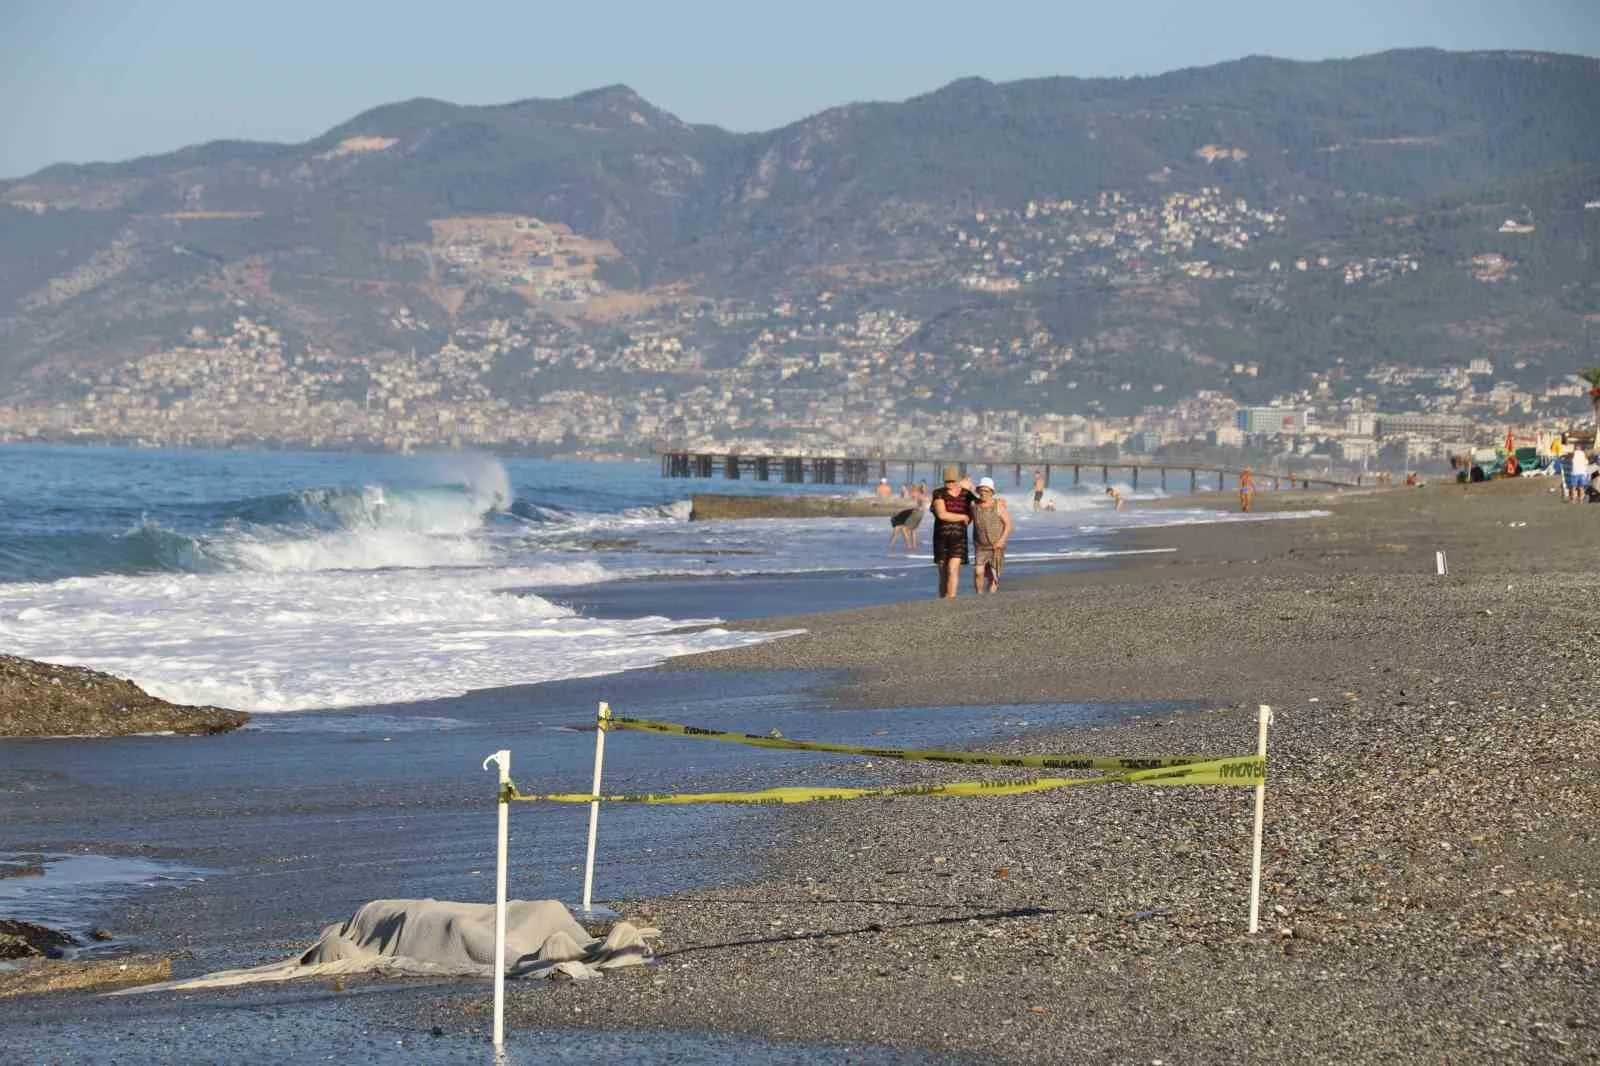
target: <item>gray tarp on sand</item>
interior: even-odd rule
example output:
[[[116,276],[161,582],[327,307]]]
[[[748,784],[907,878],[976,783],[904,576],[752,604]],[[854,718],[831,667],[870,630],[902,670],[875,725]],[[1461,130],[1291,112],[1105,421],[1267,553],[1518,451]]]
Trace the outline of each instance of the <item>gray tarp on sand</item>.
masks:
[[[359,974],[387,976],[493,976],[496,910],[493,905],[432,900],[391,899],[366,903],[349,922],[328,926],[314,945],[297,957],[254,968],[227,971],[127,990],[133,992],[224,987],[301,978]],[[596,976],[605,969],[645,963],[651,954],[644,938],[658,932],[617,921],[604,940],[591,938],[558,900],[507,902],[507,974],[516,977],[546,977],[560,975],[580,980]]]

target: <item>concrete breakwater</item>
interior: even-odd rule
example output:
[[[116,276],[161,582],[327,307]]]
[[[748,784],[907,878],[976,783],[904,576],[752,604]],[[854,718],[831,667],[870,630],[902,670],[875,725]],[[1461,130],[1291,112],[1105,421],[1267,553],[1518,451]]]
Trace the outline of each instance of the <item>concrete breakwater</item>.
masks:
[[[692,498],[691,521],[750,518],[890,516],[912,504],[897,498],[888,500],[861,496],[760,496],[713,494],[695,494]]]

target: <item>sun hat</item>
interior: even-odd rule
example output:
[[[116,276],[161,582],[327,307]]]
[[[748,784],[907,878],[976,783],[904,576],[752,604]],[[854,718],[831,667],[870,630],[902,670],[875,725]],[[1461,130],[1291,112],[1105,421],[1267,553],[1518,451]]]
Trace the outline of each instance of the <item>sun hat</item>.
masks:
[[[958,481],[961,476],[959,469],[954,466],[949,466],[944,468],[942,476],[942,481]]]
[[[990,477],[985,476],[979,480],[977,486],[980,489],[985,488],[994,489],[995,487],[995,481]]]

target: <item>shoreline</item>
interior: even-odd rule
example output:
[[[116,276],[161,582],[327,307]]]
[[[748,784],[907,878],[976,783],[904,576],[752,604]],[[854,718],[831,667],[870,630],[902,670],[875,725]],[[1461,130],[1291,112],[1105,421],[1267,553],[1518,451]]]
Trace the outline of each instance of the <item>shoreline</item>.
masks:
[[[777,1039],[856,1041],[1018,1062],[1059,1062],[1064,1050],[1091,1061],[1593,1061],[1600,1043],[1591,1009],[1600,990],[1599,791],[1600,737],[1587,669],[1553,669],[1540,653],[1552,626],[1581,634],[1596,581],[1587,568],[1595,516],[1554,502],[1538,483],[1293,497],[1333,512],[1327,519],[1151,529],[1122,535],[1137,544],[1177,544],[1179,551],[1009,582],[998,596],[942,602],[928,601],[742,624],[758,629],[807,628],[805,635],[673,662],[672,669],[845,669],[846,678],[825,691],[846,707],[1187,699],[1210,708],[1013,740],[1002,749],[1138,755],[1251,751],[1256,702],[1276,709],[1270,747],[1262,932],[1245,934],[1250,792],[1242,789],[1083,788],[1005,799],[914,799],[818,805],[787,811],[771,877],[717,891],[638,900],[622,909],[663,929],[658,968],[552,994],[512,987],[508,1017],[515,1027],[708,1029]],[[924,765],[876,762],[868,776],[888,784],[992,776]],[[439,1010],[437,1018],[479,1018],[486,1005],[474,995]],[[1434,574],[1436,550],[1449,553],[1450,575]]]

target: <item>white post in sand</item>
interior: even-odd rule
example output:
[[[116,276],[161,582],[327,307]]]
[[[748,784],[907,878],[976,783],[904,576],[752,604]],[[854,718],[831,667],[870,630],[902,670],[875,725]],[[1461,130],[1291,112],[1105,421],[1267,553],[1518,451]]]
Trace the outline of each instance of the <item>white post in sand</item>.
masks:
[[[592,887],[597,835],[597,827],[600,804],[598,800],[601,788],[603,759],[605,737],[611,713],[608,702],[601,702],[598,707],[593,783],[591,795],[596,798],[591,801],[582,903],[582,915],[593,916]]]
[[[1258,757],[1263,760],[1262,775],[1255,788],[1255,815],[1253,837],[1251,894],[1248,931],[1252,934],[1258,932],[1259,922],[1260,891],[1264,818],[1265,774],[1268,727],[1272,720],[1271,707],[1261,704],[1258,709]]]
[[[510,751],[503,749],[488,756],[482,764],[486,771],[491,762],[498,763],[499,785],[497,791],[498,825],[496,886],[496,919],[492,1042],[497,1049],[504,1044],[504,988],[506,964],[507,888],[509,802],[503,794],[505,787],[510,784]]]
[[[1447,574],[1447,568],[1446,555],[1444,551],[1436,551],[1436,566],[1437,574],[1442,576]]]

